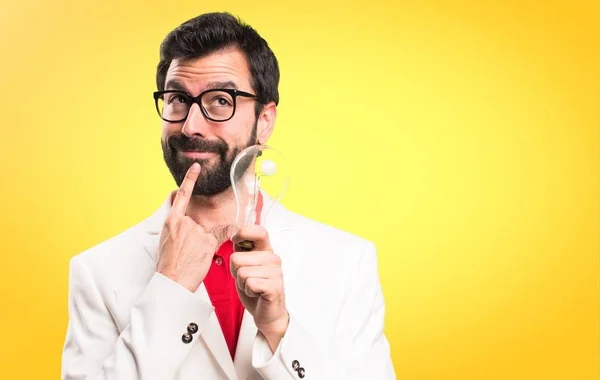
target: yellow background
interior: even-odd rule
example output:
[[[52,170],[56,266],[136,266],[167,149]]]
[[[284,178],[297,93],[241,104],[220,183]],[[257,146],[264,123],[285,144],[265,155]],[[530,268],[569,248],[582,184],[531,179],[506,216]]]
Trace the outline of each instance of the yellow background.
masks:
[[[170,29],[204,11],[229,10],[250,23],[267,39],[280,61],[282,76],[279,116],[272,144],[287,154],[295,170],[290,189],[283,203],[293,210],[373,240],[379,248],[380,272],[387,307],[386,330],[399,379],[545,379],[578,380],[599,379],[599,294],[599,10],[597,1],[357,1],[336,5],[323,1],[209,2],[184,0],[164,2],[1,0],[0,8],[1,198],[1,248],[0,377],[7,379],[59,379],[61,351],[67,324],[68,261],[73,255],[118,233],[154,212],[174,185],[160,155],[160,124],[152,101],[159,44]]]

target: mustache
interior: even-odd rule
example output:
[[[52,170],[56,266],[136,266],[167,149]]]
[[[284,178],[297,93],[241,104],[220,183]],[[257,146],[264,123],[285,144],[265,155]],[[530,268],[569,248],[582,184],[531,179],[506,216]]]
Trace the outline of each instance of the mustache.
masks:
[[[205,139],[195,138],[189,138],[183,135],[176,135],[169,138],[169,144],[172,149],[179,151],[191,151],[206,152],[217,153],[223,156],[228,150],[228,146],[226,143],[219,141],[213,141]]]

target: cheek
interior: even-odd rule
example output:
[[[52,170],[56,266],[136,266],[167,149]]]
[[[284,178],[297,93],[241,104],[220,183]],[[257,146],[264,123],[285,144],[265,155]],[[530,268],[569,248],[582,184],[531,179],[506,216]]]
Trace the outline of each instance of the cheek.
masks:
[[[234,118],[227,123],[227,127],[222,130],[226,132],[227,136],[223,136],[226,141],[232,145],[236,145],[245,144],[251,134],[254,127],[255,121],[254,107],[249,104],[238,110],[237,109]]]
[[[243,129],[238,127],[239,128],[233,128],[227,133],[220,133],[219,138],[227,144],[228,148],[229,154],[231,154],[233,150],[243,145],[247,142],[249,136],[250,130]]]
[[[163,141],[167,139],[168,137],[173,135],[180,134],[183,127],[179,124],[163,122],[162,124],[161,135]]]

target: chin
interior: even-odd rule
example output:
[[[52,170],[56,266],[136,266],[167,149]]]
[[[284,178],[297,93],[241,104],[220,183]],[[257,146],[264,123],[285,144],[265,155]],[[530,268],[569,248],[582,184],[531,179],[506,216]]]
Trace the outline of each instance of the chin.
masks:
[[[212,160],[211,158],[192,158],[186,157],[179,155],[178,160],[186,172],[192,164],[196,162],[196,163],[200,164],[201,167],[204,168],[208,166]]]

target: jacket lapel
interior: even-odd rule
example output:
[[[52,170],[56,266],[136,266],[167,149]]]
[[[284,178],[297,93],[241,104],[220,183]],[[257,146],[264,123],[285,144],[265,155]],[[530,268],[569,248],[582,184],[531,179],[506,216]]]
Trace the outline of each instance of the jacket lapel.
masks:
[[[253,369],[252,364],[252,349],[257,330],[253,317],[246,309],[243,316],[242,323],[236,349],[234,365],[239,380],[246,380]]]
[[[220,325],[217,318],[216,314],[213,312],[207,323],[208,323],[202,333],[202,337],[215,359],[230,380],[237,380],[236,370],[232,359]],[[195,293],[202,300],[212,305],[204,284],[202,283]]]

